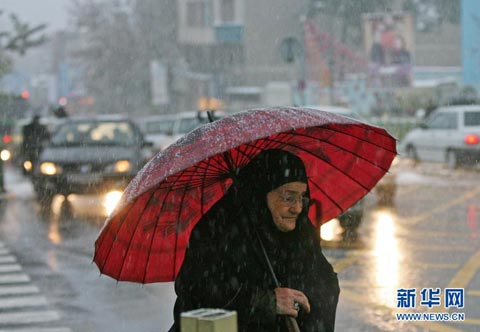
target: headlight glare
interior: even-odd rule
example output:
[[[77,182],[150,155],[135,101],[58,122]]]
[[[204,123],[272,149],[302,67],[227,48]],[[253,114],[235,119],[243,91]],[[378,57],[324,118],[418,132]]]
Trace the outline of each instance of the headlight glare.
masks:
[[[50,162],[42,162],[40,166],[40,171],[42,174],[49,175],[53,175],[57,174],[61,172],[61,168],[54,163]]]
[[[3,149],[0,153],[0,157],[2,161],[7,161],[11,158],[11,154],[9,150],[7,149]]]
[[[120,160],[115,163],[114,170],[115,172],[122,173],[128,172],[130,170],[131,166],[130,162],[127,160]]]

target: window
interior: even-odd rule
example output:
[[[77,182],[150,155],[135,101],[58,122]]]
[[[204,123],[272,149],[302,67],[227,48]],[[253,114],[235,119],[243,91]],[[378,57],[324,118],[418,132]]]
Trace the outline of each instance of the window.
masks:
[[[191,131],[200,125],[201,123],[198,118],[183,118],[180,120],[179,129],[179,133],[183,134],[187,133]]]
[[[235,0],[221,0],[220,4],[221,6],[221,21],[224,23],[234,22],[235,20]]]
[[[206,27],[211,26],[211,2],[208,0],[190,0],[186,5],[187,26],[192,27]]]
[[[464,113],[464,120],[465,126],[469,126],[467,127],[474,126],[480,126],[480,111],[468,111]]]
[[[441,113],[434,115],[429,122],[428,127],[428,128],[433,129],[457,129],[458,127],[458,118],[456,113]]]
[[[146,132],[150,134],[155,133],[159,133],[166,134],[172,132],[174,125],[174,120],[159,120],[161,121],[156,121],[150,122],[146,124]]]

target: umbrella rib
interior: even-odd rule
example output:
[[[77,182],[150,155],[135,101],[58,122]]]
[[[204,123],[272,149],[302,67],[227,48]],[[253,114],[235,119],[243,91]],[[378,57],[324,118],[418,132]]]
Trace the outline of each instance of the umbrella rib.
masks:
[[[100,269],[101,273],[103,271],[106,265],[113,248],[114,245],[117,240],[119,231],[120,231],[122,226],[125,224],[125,220],[126,220],[129,214],[130,213],[126,213],[120,222],[120,224],[117,232],[114,234],[115,236],[113,239],[107,254]],[[102,242],[103,244],[103,241]]]
[[[123,271],[124,265],[125,267],[126,258],[128,255],[130,248],[131,248],[132,240],[137,232],[139,228],[138,225],[141,219],[145,213],[147,209],[143,209],[141,215],[137,220],[138,220],[135,226],[127,246],[126,250],[125,255],[123,258],[121,266],[119,272],[118,277],[120,280]],[[146,208],[154,196],[154,192],[152,192],[145,206]]]
[[[184,187],[183,194],[183,196],[180,201],[180,205],[178,211],[177,217],[175,222],[176,226],[175,235],[175,247],[176,249],[178,244],[179,230],[179,220],[182,210],[185,196],[187,191],[187,187]],[[174,250],[173,270],[174,276],[176,272],[176,271],[177,251],[178,250]]]
[[[163,185],[158,187],[160,189],[165,189],[178,190],[182,189],[186,187],[191,189],[202,185],[203,181],[199,178],[195,178],[195,179],[189,181],[185,179],[176,181],[174,184],[170,183],[171,182],[163,183]],[[205,179],[214,180],[215,180],[219,179],[219,175],[214,175],[216,176],[210,175],[212,176],[205,176]],[[193,178],[195,174],[196,173],[190,173],[190,176]]]
[[[99,267],[100,271],[102,272],[104,269],[109,257],[113,247],[117,239],[118,233],[118,231],[120,231],[121,226],[123,226],[125,219],[128,217],[129,213],[125,213],[125,214],[120,222],[119,230],[115,233],[115,237],[114,237],[107,254],[103,262],[101,267]],[[97,253],[96,252],[94,256],[94,260],[95,262],[95,257],[97,257]],[[105,225],[104,228],[106,231],[106,228],[109,226]],[[102,242],[103,244],[103,240],[102,238]],[[101,245],[102,244],[98,245],[101,246]]]
[[[156,222],[153,231],[151,239],[149,248],[151,249],[152,248],[156,232],[159,221],[160,215],[162,212],[165,206],[165,202],[170,192],[169,190],[164,196],[163,200],[161,204],[161,208],[160,208],[158,213],[154,219]],[[146,282],[147,271],[150,260],[152,250],[149,250],[148,253],[146,262],[144,272],[142,283]],[[156,195],[154,193],[152,196]]]
[[[291,132],[284,132],[286,133],[281,133],[283,134],[291,136],[300,136],[323,142],[339,149],[343,151],[351,154],[357,157],[382,170],[383,171],[388,172],[388,170],[381,166],[376,164],[371,161],[352,151],[344,148],[327,140],[322,139],[312,136],[304,134],[297,133]],[[395,153],[395,152],[377,145],[376,146],[390,153]],[[367,143],[371,143],[369,141],[363,140],[361,140]],[[358,138],[355,136],[349,135],[356,138]],[[338,133],[342,133],[344,132],[340,132]]]
[[[328,130],[329,130],[349,136],[353,137],[359,140],[375,146],[384,150],[392,153],[396,153],[396,152],[385,147],[379,145],[372,141],[363,138],[358,136],[347,133],[347,132],[332,128],[328,126],[323,127]],[[387,138],[391,139],[391,137],[382,133],[377,131],[370,128],[363,128],[363,126],[359,125],[355,125],[353,126],[359,127],[363,130],[373,131],[377,134]]]
[[[321,192],[322,192],[324,196],[328,198],[333,204],[339,208],[339,210],[343,212],[345,210],[329,195],[316,183],[312,181],[313,186],[319,190]]]
[[[200,188],[201,188],[201,196],[200,200],[201,210],[201,216],[205,215],[204,214],[204,192],[206,180],[206,176],[204,177],[202,177],[202,184]],[[208,169],[208,167],[211,161],[211,158],[209,158],[207,162],[207,166],[204,168],[205,172],[204,176],[205,175]]]
[[[286,142],[281,142],[284,143],[286,145],[293,147],[311,155],[321,160],[323,160],[321,157],[313,153],[308,150],[293,144]],[[329,164],[347,177],[351,179],[351,180],[359,185],[364,189],[368,191],[368,188],[346,173],[342,170],[332,164]],[[270,137],[268,140],[272,140]]]

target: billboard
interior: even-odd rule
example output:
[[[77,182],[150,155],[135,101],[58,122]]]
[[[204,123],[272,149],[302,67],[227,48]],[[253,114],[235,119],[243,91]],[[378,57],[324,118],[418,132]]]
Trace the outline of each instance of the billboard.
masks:
[[[373,13],[371,14],[365,14],[363,18],[364,26],[364,41],[365,51],[369,62],[368,69],[368,85],[372,88],[390,88],[407,87],[411,85],[412,80],[412,76],[414,48],[414,29],[412,16],[407,13]]]

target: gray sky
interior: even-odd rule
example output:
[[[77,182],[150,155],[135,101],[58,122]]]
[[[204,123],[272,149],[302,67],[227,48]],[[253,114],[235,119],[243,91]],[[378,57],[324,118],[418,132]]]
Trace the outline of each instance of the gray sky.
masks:
[[[4,11],[1,19],[4,23],[7,18],[7,15],[12,12],[16,14],[22,22],[26,22],[32,26],[43,23],[49,24],[48,25],[46,32],[51,32],[67,28],[68,16],[67,8],[69,8],[70,0],[0,0],[0,9]]]

